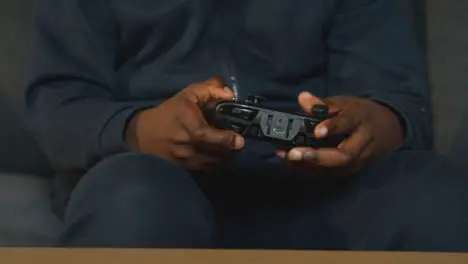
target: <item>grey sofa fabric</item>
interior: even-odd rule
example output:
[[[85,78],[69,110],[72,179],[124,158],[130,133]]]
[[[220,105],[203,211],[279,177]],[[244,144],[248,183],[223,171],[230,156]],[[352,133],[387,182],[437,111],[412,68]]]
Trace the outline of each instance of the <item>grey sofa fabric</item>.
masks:
[[[60,227],[59,219],[52,213],[51,207],[50,189],[52,173],[45,156],[27,128],[23,115],[23,96],[26,79],[28,52],[31,42],[31,33],[32,13],[34,6],[35,0],[5,0],[0,2],[0,246],[42,246],[54,244]]]
[[[464,0],[452,0],[448,1],[436,0],[427,0],[427,7],[428,49],[433,101],[435,113],[435,120],[434,127],[436,135],[436,145],[438,150],[449,154],[458,159],[466,155],[468,147],[468,118],[468,19],[467,15],[468,9],[468,1]]]
[[[52,173],[48,165],[47,159],[30,133],[20,115],[8,101],[8,97],[4,96],[0,89],[0,123],[2,127],[0,130],[0,172],[6,172],[27,173],[50,177]]]
[[[23,99],[24,89],[26,82],[28,66],[29,51],[32,42],[31,37],[31,27],[35,0],[5,0],[0,2],[0,127],[0,171],[17,172],[44,175],[51,175],[51,171],[45,157],[26,127],[23,115]]]
[[[55,241],[60,225],[58,218],[51,210],[51,174],[44,156],[18,116],[3,96],[0,100],[0,123],[4,129],[0,129],[0,246],[35,246],[52,245]]]
[[[32,175],[20,174],[0,174],[0,246],[46,246],[55,244],[60,228],[60,224],[59,220],[51,211],[51,204],[50,200],[51,184],[50,180]]]

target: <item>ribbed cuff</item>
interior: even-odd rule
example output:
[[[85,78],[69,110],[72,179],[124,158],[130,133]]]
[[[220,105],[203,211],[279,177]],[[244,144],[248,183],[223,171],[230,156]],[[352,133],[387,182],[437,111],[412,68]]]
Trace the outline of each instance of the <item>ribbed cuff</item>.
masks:
[[[404,140],[401,146],[396,148],[395,150],[426,149],[431,145],[430,130],[429,117],[427,112],[431,110],[420,104],[420,102],[415,102],[415,100],[408,99],[401,95],[389,93],[381,93],[377,94],[374,94],[362,96],[362,98],[366,98],[382,104],[392,110],[398,117],[404,130]],[[426,134],[425,128],[428,130]]]
[[[125,143],[125,133],[126,127],[128,123],[135,113],[155,106],[157,104],[154,102],[152,103],[143,103],[136,105],[124,105],[116,109],[114,114],[111,116],[102,129],[99,135],[98,151],[101,157],[104,158],[117,153],[128,152],[133,150]]]

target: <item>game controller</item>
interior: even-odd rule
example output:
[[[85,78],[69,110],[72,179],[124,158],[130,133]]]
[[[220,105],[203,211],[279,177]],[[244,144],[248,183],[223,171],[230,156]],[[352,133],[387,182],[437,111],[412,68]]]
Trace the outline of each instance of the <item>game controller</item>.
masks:
[[[204,110],[205,116],[208,122],[213,126],[219,129],[231,130],[247,138],[254,138],[262,141],[271,143],[283,148],[307,147],[318,148],[335,148],[342,140],[342,138],[322,139],[317,139],[314,134],[316,126],[323,121],[333,116],[329,114],[329,108],[325,105],[318,105],[314,106],[310,114],[300,113],[294,114],[266,108],[262,106],[262,102],[267,99],[257,96],[249,96],[247,100],[243,102],[234,100],[230,101],[218,101],[210,102]]]

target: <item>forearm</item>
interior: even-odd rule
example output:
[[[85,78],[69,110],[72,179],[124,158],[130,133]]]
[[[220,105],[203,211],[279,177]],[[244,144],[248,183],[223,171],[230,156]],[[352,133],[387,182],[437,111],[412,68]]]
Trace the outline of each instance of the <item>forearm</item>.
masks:
[[[31,127],[48,156],[55,169],[87,169],[97,161],[107,156],[127,149],[123,139],[126,124],[130,116],[139,109],[154,105],[157,102],[127,102],[120,99],[116,86],[115,65],[117,45],[111,13],[106,1],[93,1],[89,2],[74,0],[43,0],[38,3],[34,32],[35,36],[31,75],[26,95],[26,105]]]
[[[153,106],[156,102],[122,102],[112,101],[107,98],[93,97],[93,93],[83,94],[71,97],[60,95],[61,89],[72,95],[72,91],[83,90],[77,85],[70,82],[61,87],[57,87],[51,83],[40,86],[31,86],[31,89],[38,89],[42,90],[34,98],[29,96],[28,111],[28,116],[33,130],[55,169],[87,169],[98,161],[110,155],[130,150],[124,140],[124,132],[129,119],[138,110]]]
[[[332,25],[328,41],[330,53],[329,60],[329,75],[328,84],[331,95],[344,94],[372,99],[388,106],[398,114],[406,131],[406,136],[403,148],[408,149],[423,149],[430,148],[432,143],[431,109],[429,88],[424,66],[409,15],[404,10],[404,3],[399,0],[379,0],[375,1],[363,0],[359,1],[345,0],[337,0],[341,4]]]

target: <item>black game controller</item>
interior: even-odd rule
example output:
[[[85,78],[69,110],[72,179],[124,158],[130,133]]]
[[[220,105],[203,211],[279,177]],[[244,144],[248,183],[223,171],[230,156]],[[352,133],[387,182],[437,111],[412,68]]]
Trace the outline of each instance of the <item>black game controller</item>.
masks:
[[[250,96],[245,102],[234,101],[216,101],[209,103],[204,110],[207,121],[216,128],[221,129],[230,130],[249,138],[253,138],[268,142],[284,148],[304,147],[323,148],[335,148],[342,140],[342,138],[328,139],[317,139],[314,134],[316,126],[331,116],[326,105],[318,105],[314,106],[310,114],[295,114],[283,112],[262,107],[261,102],[266,99],[256,96]]]

